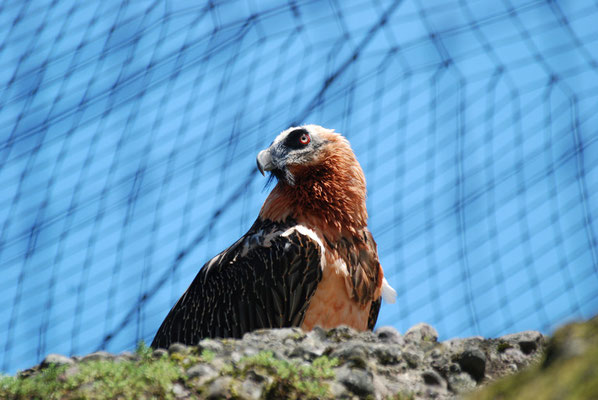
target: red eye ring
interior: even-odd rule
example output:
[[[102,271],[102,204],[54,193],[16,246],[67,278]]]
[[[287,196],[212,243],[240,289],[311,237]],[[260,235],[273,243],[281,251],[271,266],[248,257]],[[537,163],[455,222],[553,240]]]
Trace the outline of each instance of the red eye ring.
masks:
[[[310,136],[308,134],[304,134],[299,138],[299,142],[304,145],[307,145],[311,140]]]

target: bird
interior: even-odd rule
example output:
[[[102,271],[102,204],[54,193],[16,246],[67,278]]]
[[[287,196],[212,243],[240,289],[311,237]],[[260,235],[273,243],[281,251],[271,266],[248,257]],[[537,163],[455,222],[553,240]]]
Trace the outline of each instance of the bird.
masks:
[[[360,331],[373,330],[378,317],[382,298],[389,303],[395,303],[396,291],[389,285],[379,261],[376,243],[367,226],[366,185],[364,173],[347,139],[333,130],[316,125],[305,125],[289,128],[280,133],[269,146],[257,154],[257,167],[263,176],[267,171],[276,184],[267,197],[255,221],[246,234],[203,266],[188,288],[172,308],[157,331],[151,347],[163,349],[176,342],[193,346],[205,338],[241,338],[244,334],[258,329],[296,327],[309,331],[318,326],[324,329],[345,325]]]

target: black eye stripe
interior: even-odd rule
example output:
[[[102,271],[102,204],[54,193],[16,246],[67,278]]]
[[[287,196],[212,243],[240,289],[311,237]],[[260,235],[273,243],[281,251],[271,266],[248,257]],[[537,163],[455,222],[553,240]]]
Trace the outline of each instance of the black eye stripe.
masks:
[[[297,141],[302,135],[307,134],[308,134],[308,131],[305,129],[302,128],[294,130],[288,134],[287,139],[288,140]]]
[[[284,141],[285,146],[291,149],[297,149],[306,146],[300,142],[300,138],[304,135],[309,135],[309,133],[305,128],[300,128],[292,131],[288,134]]]

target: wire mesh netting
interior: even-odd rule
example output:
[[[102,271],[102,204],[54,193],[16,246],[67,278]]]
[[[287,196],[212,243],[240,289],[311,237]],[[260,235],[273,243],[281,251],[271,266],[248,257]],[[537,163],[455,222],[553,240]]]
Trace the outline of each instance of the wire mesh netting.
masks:
[[[436,326],[442,339],[475,334],[493,336],[530,328],[550,332],[558,323],[598,313],[597,195],[598,181],[598,6],[597,2],[513,1],[255,1],[165,2],[43,1],[5,1],[0,4],[0,271],[0,370],[8,374],[35,364],[48,353],[81,354],[100,349],[117,352],[134,347],[138,340],[150,341],[163,318],[206,261],[235,241],[253,222],[266,195],[265,180],[256,173],[255,157],[283,128],[305,122],[334,128],[349,138],[368,179],[370,223],[388,279],[398,292],[398,304],[383,306],[377,325],[392,325],[403,331],[421,320]]]

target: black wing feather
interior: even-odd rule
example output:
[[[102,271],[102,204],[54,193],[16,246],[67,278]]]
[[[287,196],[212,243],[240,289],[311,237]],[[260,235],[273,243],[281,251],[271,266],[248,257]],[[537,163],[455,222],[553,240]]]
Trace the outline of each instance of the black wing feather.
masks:
[[[311,238],[295,230],[284,236],[280,234],[297,224],[291,218],[281,224],[258,219],[246,235],[202,268],[185,293],[171,310],[160,327],[151,346],[166,348],[172,343],[196,344],[202,339],[208,337],[240,337],[245,333],[256,329],[300,326],[310,301],[322,276],[320,245]]]
[[[379,298],[373,301],[372,300],[368,321],[368,328],[369,330],[373,330],[377,321],[378,316],[381,305],[381,301],[382,299],[380,296]]]

